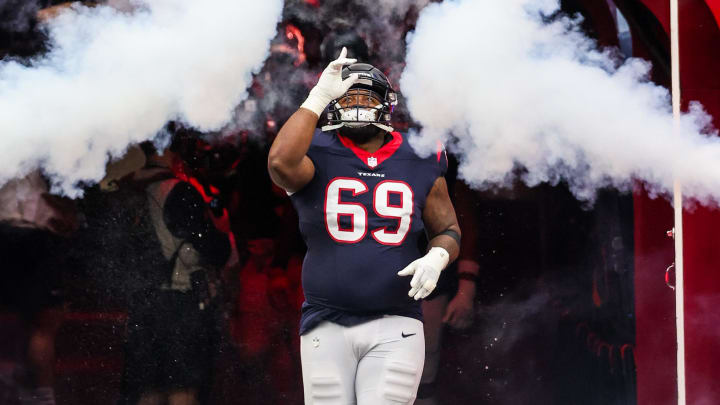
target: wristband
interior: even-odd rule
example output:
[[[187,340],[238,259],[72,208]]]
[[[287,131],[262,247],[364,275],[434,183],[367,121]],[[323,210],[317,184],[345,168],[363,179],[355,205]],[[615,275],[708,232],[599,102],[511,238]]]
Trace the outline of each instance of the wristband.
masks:
[[[462,259],[458,261],[458,273],[465,273],[478,274],[479,272],[480,266],[475,260],[469,259]]]
[[[321,96],[316,95],[311,91],[308,97],[303,103],[300,107],[311,111],[319,117],[325,109],[330,102],[325,102],[325,98]]]

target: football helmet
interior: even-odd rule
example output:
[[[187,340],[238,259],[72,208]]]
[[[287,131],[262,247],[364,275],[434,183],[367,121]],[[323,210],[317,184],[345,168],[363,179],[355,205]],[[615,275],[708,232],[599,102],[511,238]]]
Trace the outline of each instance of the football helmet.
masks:
[[[394,129],[390,125],[391,115],[397,103],[397,95],[386,76],[378,69],[367,63],[355,63],[344,67],[341,72],[343,81],[351,75],[358,75],[359,79],[348,90],[344,95],[330,102],[327,115],[328,124],[322,127],[323,132],[343,127],[363,127],[369,125],[373,125],[391,133]]]

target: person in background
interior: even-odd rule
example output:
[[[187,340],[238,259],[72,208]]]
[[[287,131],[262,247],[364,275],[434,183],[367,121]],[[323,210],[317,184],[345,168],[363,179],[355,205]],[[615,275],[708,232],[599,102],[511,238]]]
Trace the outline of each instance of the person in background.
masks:
[[[24,178],[12,180],[0,188],[0,256],[3,263],[0,286],[0,311],[17,315],[25,339],[21,345],[24,356],[16,360],[21,366],[15,369],[17,399],[21,405],[55,405],[55,336],[63,320],[63,305],[61,279],[67,258],[64,254],[68,238],[77,228],[77,214],[72,201],[49,194],[47,182],[38,171],[33,171]],[[5,331],[9,332],[10,327],[4,326]]]
[[[426,345],[425,364],[415,405],[435,405],[439,403],[435,393],[443,346],[443,335],[447,327],[457,330],[465,330],[471,327],[474,320],[477,278],[480,270],[477,257],[477,243],[476,208],[473,203],[477,197],[461,180],[455,180],[452,194],[459,218],[465,224],[470,224],[464,228],[460,257],[448,271],[443,272],[436,290],[423,303],[424,328]]]
[[[136,246],[124,254],[142,258],[133,262],[144,274],[143,285],[135,287],[129,301],[127,328],[126,364],[123,376],[123,403],[147,405],[159,404],[182,405],[200,404],[207,391],[214,368],[214,348],[217,342],[217,292],[220,268],[228,260],[230,245],[227,235],[219,231],[213,223],[212,214],[202,194],[191,184],[178,178],[175,173],[182,173],[180,157],[171,149],[158,154],[150,144],[143,144],[147,157],[146,166],[120,183],[120,189],[131,188],[137,203],[131,211],[132,217],[126,238],[140,240],[144,247]],[[129,203],[130,198],[123,198],[124,205]]]
[[[261,232],[252,236],[247,243],[247,259],[238,275],[234,314],[231,331],[238,350],[239,361],[243,366],[243,373],[244,396],[248,403],[264,402],[271,403],[288,403],[291,389],[296,379],[296,369],[292,363],[291,339],[290,334],[294,310],[290,285],[285,269],[276,262],[276,240],[269,232]]]

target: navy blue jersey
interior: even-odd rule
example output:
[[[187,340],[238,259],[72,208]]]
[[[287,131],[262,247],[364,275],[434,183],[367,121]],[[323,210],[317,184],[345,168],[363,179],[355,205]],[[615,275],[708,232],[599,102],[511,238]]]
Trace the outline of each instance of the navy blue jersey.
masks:
[[[317,314],[321,313],[321,318],[344,324],[389,314],[421,317],[420,303],[407,296],[410,278],[397,276],[397,272],[422,255],[418,243],[425,231],[422,216],[427,196],[437,178],[444,175],[447,168],[447,159],[443,150],[426,158],[419,157],[399,132],[392,132],[392,139],[372,155],[356,147],[350,140],[335,133],[317,131],[307,153],[315,167],[315,176],[303,189],[293,194],[291,198],[298,212],[300,230],[308,248],[303,265],[302,280],[306,301],[303,310],[301,334],[317,324]],[[343,314],[354,320],[342,322]]]

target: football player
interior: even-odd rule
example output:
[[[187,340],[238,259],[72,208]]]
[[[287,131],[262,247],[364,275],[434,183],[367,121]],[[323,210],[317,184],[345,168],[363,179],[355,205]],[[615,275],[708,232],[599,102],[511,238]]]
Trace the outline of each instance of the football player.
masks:
[[[372,66],[346,58],[347,52],[344,47],[338,59],[329,64],[306,100],[282,127],[270,149],[268,163],[271,179],[289,194],[298,212],[300,229],[308,248],[301,273],[306,301],[303,305],[300,325],[302,369],[306,404],[413,404],[423,368],[425,350],[420,301],[432,292],[443,269],[459,254],[460,231],[443,175],[447,167],[447,158],[443,149],[428,157],[418,157],[403,136],[391,128],[391,114],[398,98],[384,74]],[[328,125],[316,130],[318,119],[328,107]],[[427,252],[421,252],[418,245],[425,232],[430,240]]]

